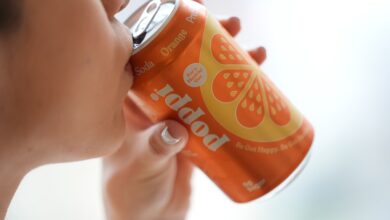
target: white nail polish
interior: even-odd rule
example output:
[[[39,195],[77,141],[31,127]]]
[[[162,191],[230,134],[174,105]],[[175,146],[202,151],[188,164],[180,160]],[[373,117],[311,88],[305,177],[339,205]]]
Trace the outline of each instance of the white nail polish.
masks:
[[[172,145],[177,144],[181,139],[174,138],[169,132],[168,129],[167,125],[162,131],[161,133],[161,137],[163,141],[167,144]]]

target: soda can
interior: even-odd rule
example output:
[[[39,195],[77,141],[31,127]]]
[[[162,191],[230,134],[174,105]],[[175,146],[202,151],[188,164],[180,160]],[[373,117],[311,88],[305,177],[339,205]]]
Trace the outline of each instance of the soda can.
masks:
[[[236,44],[234,40],[213,16],[202,5],[190,0],[154,0],[145,4],[126,20],[125,24],[132,30],[134,45],[133,55],[131,59],[135,76],[130,96],[151,121],[156,122],[168,119],[179,120],[189,131],[189,141],[182,154],[196,165],[235,202],[247,202],[279,190],[289,183],[302,169],[307,159],[314,135],[312,126],[260,69],[254,60]]]

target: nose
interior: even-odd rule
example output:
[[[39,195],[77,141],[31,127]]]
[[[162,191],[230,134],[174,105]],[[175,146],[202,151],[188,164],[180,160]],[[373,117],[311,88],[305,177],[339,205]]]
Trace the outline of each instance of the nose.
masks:
[[[108,17],[111,18],[116,14],[126,7],[130,1],[131,0],[102,0],[102,3],[106,11]]]

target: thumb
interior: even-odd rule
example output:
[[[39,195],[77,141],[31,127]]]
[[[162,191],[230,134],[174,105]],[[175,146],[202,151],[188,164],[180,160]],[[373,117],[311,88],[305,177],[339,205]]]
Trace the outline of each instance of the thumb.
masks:
[[[188,139],[188,133],[185,127],[178,122],[171,120],[167,120],[152,126],[145,131],[148,143],[146,144],[148,149],[146,149],[146,157],[155,162],[162,162],[168,160],[173,157],[184,148],[187,143]]]

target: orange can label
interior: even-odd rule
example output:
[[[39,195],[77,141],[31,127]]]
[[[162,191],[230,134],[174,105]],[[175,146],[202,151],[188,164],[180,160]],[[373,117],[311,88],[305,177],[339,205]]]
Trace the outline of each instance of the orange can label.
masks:
[[[190,134],[189,142],[182,154],[186,156],[208,175],[230,198],[237,202],[246,202],[257,198],[273,190],[291,175],[307,155],[313,140],[313,128],[302,115],[286,98],[260,69],[250,56],[237,45],[232,38],[210,14],[200,5],[191,1],[176,1],[176,11],[167,24],[156,37],[132,57],[132,62],[136,76],[131,94],[134,100],[152,121],[156,122],[166,119],[174,119],[184,123]]]

